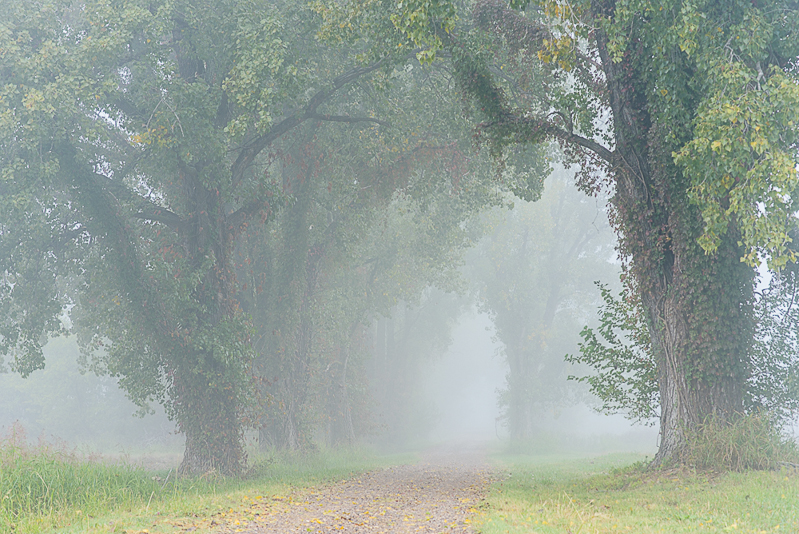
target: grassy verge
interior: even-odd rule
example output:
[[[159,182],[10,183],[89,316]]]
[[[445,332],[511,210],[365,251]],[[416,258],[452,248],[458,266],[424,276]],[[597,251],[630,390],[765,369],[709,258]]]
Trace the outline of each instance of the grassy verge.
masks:
[[[485,506],[480,512],[481,531],[487,534],[504,533],[569,533],[574,534],[632,532],[640,534],[659,533],[736,532],[754,533],[799,532],[799,473],[792,471],[751,471],[717,474],[683,469],[650,473],[644,468],[643,457],[626,454],[578,460],[500,455],[495,460],[505,471],[505,477],[494,485]]]
[[[297,488],[343,479],[367,470],[408,459],[379,457],[369,451],[358,449],[320,452],[312,455],[267,455],[254,458],[250,475],[242,479],[175,479],[172,472],[151,472],[125,465],[105,465],[98,461],[84,458],[50,445],[29,446],[17,436],[0,441],[0,533],[29,534],[47,532],[84,533],[171,533],[190,529],[194,532],[205,532],[225,527],[233,530],[265,510],[280,507],[291,501],[291,492]]]

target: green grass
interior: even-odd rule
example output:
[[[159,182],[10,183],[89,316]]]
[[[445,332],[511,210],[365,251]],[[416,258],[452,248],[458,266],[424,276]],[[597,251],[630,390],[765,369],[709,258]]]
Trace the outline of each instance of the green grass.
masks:
[[[30,447],[20,434],[0,441],[0,533],[31,534],[43,532],[88,533],[170,533],[193,527],[195,532],[204,532],[220,525],[234,526],[252,518],[250,512],[258,502],[289,500],[291,491],[297,488],[343,479],[367,470],[408,459],[379,457],[370,451],[361,449],[323,451],[310,455],[273,454],[259,455],[252,459],[250,473],[242,479],[207,478],[175,479],[173,472],[151,472],[127,465],[105,465],[96,459],[81,457],[61,447],[45,444]]]
[[[565,533],[576,534],[630,532],[641,534],[657,533],[734,532],[754,533],[799,532],[799,472],[783,470],[713,473],[682,469],[653,472],[646,470],[644,456],[628,454],[579,459],[517,455],[495,455],[495,460],[505,473],[493,486],[488,498],[478,515],[481,531],[487,534],[506,533]]]
[[[358,449],[323,451],[313,454],[265,454],[251,458],[251,473],[242,479],[205,478],[175,479],[172,472],[155,473],[125,465],[106,465],[50,445],[28,446],[19,436],[0,441],[0,533],[26,534],[45,532],[101,534],[125,532],[129,534],[232,531],[266,512],[290,505],[295,489],[343,479],[376,467],[412,461],[413,457],[379,457],[372,452]],[[786,470],[723,472],[682,469],[648,472],[643,455],[619,454],[588,458],[525,455],[518,452],[494,455],[500,474],[487,499],[472,519],[485,534],[506,533],[575,534],[628,532],[641,533],[744,532],[748,533],[799,532],[799,472]]]

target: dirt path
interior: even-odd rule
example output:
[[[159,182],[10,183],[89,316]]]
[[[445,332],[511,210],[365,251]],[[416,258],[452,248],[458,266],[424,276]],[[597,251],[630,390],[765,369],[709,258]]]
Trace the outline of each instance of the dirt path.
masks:
[[[419,464],[399,466],[365,474],[359,477],[310,492],[298,493],[280,501],[271,503],[253,517],[253,521],[240,531],[256,534],[299,532],[327,533],[332,532],[357,533],[472,533],[470,516],[475,514],[490,480],[491,472],[480,449],[475,446],[466,451],[442,447],[427,453]]]

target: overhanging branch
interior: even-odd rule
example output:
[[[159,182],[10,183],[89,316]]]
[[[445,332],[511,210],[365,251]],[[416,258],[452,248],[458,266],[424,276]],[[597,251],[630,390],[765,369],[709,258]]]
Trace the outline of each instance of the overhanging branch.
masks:
[[[307,118],[323,121],[334,122],[353,123],[368,122],[378,124],[384,126],[390,126],[389,122],[367,117],[355,117],[335,115],[314,113]]]
[[[511,134],[528,141],[539,140],[546,138],[557,138],[567,143],[581,147],[591,151],[608,163],[615,166],[619,161],[616,152],[609,149],[597,142],[562,128],[543,118],[527,118],[515,116],[511,116],[506,118],[490,122],[483,123],[477,127],[482,130],[501,129],[506,131],[505,135]]]
[[[252,163],[258,154],[277,139],[306,120],[315,117],[317,108],[331,97],[340,89],[353,81],[382,67],[388,59],[384,58],[367,66],[353,68],[333,79],[328,87],[319,91],[311,97],[306,105],[291,112],[280,122],[274,126],[267,132],[257,137],[244,147],[239,154],[231,169],[232,182],[234,190],[243,178],[244,172]]]

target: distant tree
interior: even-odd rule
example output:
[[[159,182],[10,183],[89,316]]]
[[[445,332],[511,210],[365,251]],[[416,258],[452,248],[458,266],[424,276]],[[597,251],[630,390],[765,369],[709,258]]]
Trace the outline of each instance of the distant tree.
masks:
[[[585,197],[568,180],[565,171],[551,179],[541,198],[535,202],[516,202],[513,210],[496,209],[482,218],[482,224],[486,226],[486,235],[469,258],[468,271],[482,309],[491,316],[508,365],[507,384],[501,396],[505,419],[512,439],[523,439],[531,436],[540,413],[557,405],[574,401],[576,394],[566,381],[570,367],[564,362],[564,354],[574,350],[580,326],[596,303],[597,297],[593,282],[598,279],[614,279],[617,275],[612,261],[615,242],[601,201]]]
[[[262,379],[265,407],[259,420],[262,444],[289,449],[312,446],[313,437],[324,435],[330,444],[354,441],[375,424],[369,418],[370,392],[382,398],[396,376],[371,373],[383,386],[369,388],[364,366],[372,350],[372,321],[403,322],[404,312],[415,313],[417,304],[432,284],[445,291],[459,286],[457,270],[470,239],[461,225],[482,207],[502,201],[497,193],[508,185],[493,181],[488,157],[475,153],[467,135],[469,126],[461,115],[459,98],[451,90],[448,71],[415,66],[376,72],[374,80],[385,88],[377,96],[354,85],[349,92],[360,107],[371,106],[371,114],[391,118],[391,128],[376,131],[352,128],[322,129],[309,125],[275,143],[276,166],[280,167],[281,184],[295,199],[278,212],[269,225],[248,228],[237,259],[240,281],[244,282],[240,298],[256,329],[256,371]],[[398,360],[387,365],[410,375],[415,364],[402,365],[402,361],[422,362],[423,354],[410,355],[401,346],[388,349]],[[508,175],[517,188],[536,189],[539,181]],[[412,389],[400,387],[406,396]]]

